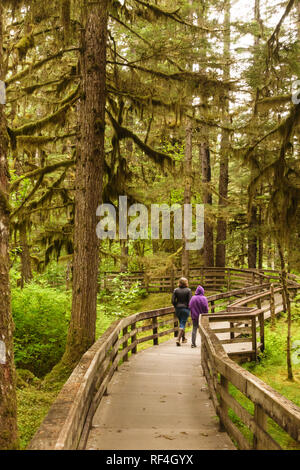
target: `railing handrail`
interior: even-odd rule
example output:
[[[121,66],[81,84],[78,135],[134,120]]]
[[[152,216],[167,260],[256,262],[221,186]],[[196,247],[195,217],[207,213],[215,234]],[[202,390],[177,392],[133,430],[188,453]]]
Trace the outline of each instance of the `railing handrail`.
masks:
[[[209,385],[209,390],[217,413],[224,428],[238,443],[241,449],[250,449],[251,447],[241,433],[233,424],[227,413],[230,406],[254,433],[254,443],[253,448],[262,449],[280,449],[279,444],[274,441],[268,433],[266,427],[265,415],[270,417],[296,441],[300,441],[300,408],[295,404],[286,398],[252,374],[244,369],[229,358],[221,343],[209,326],[209,319],[206,315],[201,320],[199,328],[202,340],[202,366]],[[254,416],[250,415],[228,392],[228,385],[229,381],[255,405]],[[211,375],[204,360],[208,359],[213,370]],[[219,373],[221,377],[219,382],[217,377]],[[220,393],[220,399],[216,396]]]
[[[211,267],[200,266],[202,267],[191,267],[189,275],[190,285],[194,289],[199,283],[206,289],[215,290],[219,290],[225,287],[227,291],[240,288],[244,285],[250,287],[249,284],[256,285],[267,283],[273,283],[277,285],[281,282],[281,273],[278,271],[272,271],[262,270],[251,268],[212,267]],[[182,274],[180,269],[176,268],[167,272],[149,276],[146,272],[136,271],[125,273],[114,271],[109,272],[105,270],[100,277],[100,286],[105,289],[111,288],[111,284],[115,277],[122,273],[122,280],[129,285],[135,281],[139,281],[142,287],[149,292],[156,292],[169,291],[173,290]],[[289,286],[297,287],[300,283],[300,278],[295,275],[288,273],[287,278]]]

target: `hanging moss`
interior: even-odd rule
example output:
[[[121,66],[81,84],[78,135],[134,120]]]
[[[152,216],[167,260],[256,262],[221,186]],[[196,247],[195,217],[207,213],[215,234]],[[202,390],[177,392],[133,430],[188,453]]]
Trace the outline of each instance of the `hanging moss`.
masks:
[[[278,96],[268,97],[258,101],[257,104],[258,109],[263,112],[267,111],[274,108],[274,107],[281,106],[287,103],[291,103],[292,94],[287,94],[289,95],[284,95]]]
[[[17,50],[19,55],[19,59],[21,60],[26,57],[26,55],[29,49],[33,48],[35,44],[34,37],[32,33],[30,33],[22,38],[15,46],[15,47]]]
[[[46,144],[52,142],[57,142],[55,141],[66,139],[72,137],[74,137],[78,134],[74,133],[67,133],[69,134],[50,136],[52,135],[46,136],[33,136],[21,135],[17,136],[16,140],[17,144],[17,148],[20,150],[25,150],[29,151],[34,150],[37,148],[41,148]]]
[[[59,103],[63,104],[58,110],[51,114],[41,119],[31,123],[25,125],[20,127],[13,130],[15,136],[21,135],[25,135],[31,133],[36,132],[42,129],[47,125],[57,123],[61,117],[68,109],[78,98],[78,86],[76,89],[70,93],[71,94]]]

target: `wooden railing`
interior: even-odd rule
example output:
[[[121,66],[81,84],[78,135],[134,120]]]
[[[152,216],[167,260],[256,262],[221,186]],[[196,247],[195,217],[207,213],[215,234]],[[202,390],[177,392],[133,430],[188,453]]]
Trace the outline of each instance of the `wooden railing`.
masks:
[[[228,326],[223,325],[212,330],[214,334],[222,335],[224,339],[220,339],[220,343],[227,346],[234,344],[243,344],[245,347],[241,350],[228,352],[228,355],[238,361],[249,360],[256,361],[259,354],[264,351],[265,346],[264,341],[264,311],[253,308],[247,308],[241,309],[237,308],[230,311],[223,311],[213,314],[202,315],[202,317],[207,317],[210,327],[213,324],[224,323],[228,323]]]
[[[178,320],[174,313],[173,307],[139,313],[116,321],[83,356],[80,362],[64,386],[45,419],[27,449],[38,450],[61,450],[84,449],[93,416],[104,394],[113,375],[121,363],[126,361],[148,342],[158,346],[160,338],[171,335],[176,336],[178,331]],[[226,411],[231,405],[244,416],[238,405],[232,405],[231,398],[227,396],[226,380],[241,388],[254,401],[256,408],[257,422],[249,417],[243,418],[255,432],[260,446],[265,442],[265,431],[260,429],[260,421],[264,419],[261,409],[266,394],[268,404],[265,413],[274,406],[280,407],[270,414],[276,422],[283,423],[283,427],[294,437],[296,432],[295,423],[299,423],[299,409],[289,404],[289,412],[282,404],[288,402],[261,382],[260,386],[261,392],[254,392],[252,384],[260,383],[251,375],[245,372],[231,361],[209,326],[209,316],[205,316],[200,328],[202,339],[202,366],[209,385],[209,389],[220,418],[230,435],[238,436],[237,441],[243,448],[243,440],[232,428],[226,416]],[[259,286],[261,295],[265,294],[265,286],[259,285],[214,295],[209,297],[210,308],[219,309],[223,302],[248,293],[256,292]],[[255,311],[246,307],[238,307],[238,311],[230,311],[230,328],[234,329],[241,319],[239,315]],[[240,331],[229,331],[233,344]],[[222,375],[221,384],[217,384],[218,373]],[[252,335],[256,337],[254,330],[255,321],[251,327]],[[285,414],[279,417],[283,406]],[[217,397],[220,392],[220,402]],[[236,307],[227,307],[232,310]]]
[[[275,305],[277,308],[276,313],[282,312],[285,307],[283,301],[279,301],[274,305],[274,293],[282,293],[282,287],[262,292],[234,302],[228,308],[228,312],[220,312],[212,316],[202,314],[199,329],[201,336],[201,365],[208,384],[209,393],[220,421],[220,430],[225,430],[241,450],[259,449],[270,450],[281,450],[280,445],[271,434],[272,421],[288,434],[300,448],[300,408],[250,373],[231,360],[229,356],[233,357],[237,360],[243,359],[243,353],[227,353],[223,345],[233,341],[234,335],[237,334],[236,341],[245,341],[241,336],[245,332],[251,334],[248,339],[252,344],[252,351],[254,360],[259,346],[262,350],[264,346],[264,324],[262,320],[266,312],[275,313]],[[211,328],[211,322],[216,321],[222,321],[226,318],[230,323],[230,327],[225,330],[232,335],[231,341],[221,340],[215,335],[226,331]],[[232,386],[253,403],[253,414],[246,409],[230,390]],[[245,327],[251,309],[243,306],[259,301],[259,305],[266,300],[270,302],[261,309],[252,308],[252,315],[251,328],[246,331]],[[260,333],[261,341],[260,345],[256,344],[255,315],[259,318]],[[237,418],[250,432],[250,438],[245,436],[237,425]],[[239,326],[237,324],[235,314],[241,309],[250,310],[240,312]],[[232,420],[232,412],[236,418]]]
[[[119,320],[106,331],[92,347],[84,355],[63,388],[44,421],[29,445],[29,449],[40,450],[46,449],[50,450],[77,449],[84,448],[85,443],[93,415],[101,400],[113,375],[121,363],[127,361],[130,354],[136,354],[139,346],[151,340],[153,345],[158,345],[160,337],[172,334],[176,335],[178,330],[178,320],[174,313],[174,306],[162,309],[139,313]]]
[[[256,270],[252,270],[233,268],[216,268],[197,267],[189,269],[189,286],[194,289],[200,284],[207,290],[215,290],[219,291],[223,289],[227,291],[262,284],[270,281],[269,276]],[[177,270],[158,276],[154,275],[150,277],[146,273],[138,272],[133,272],[129,274],[122,274],[122,281],[129,287],[135,282],[139,282],[141,287],[148,292],[170,292],[176,287],[181,276],[181,271]],[[105,289],[109,290],[113,288],[113,280],[121,273],[117,272],[103,272],[100,277],[100,289]]]

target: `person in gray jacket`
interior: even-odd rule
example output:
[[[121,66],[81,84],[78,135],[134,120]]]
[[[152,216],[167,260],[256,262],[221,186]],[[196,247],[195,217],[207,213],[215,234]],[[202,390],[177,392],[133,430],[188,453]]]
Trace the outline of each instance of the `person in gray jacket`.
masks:
[[[189,303],[192,297],[192,292],[188,285],[188,280],[185,278],[181,278],[179,281],[179,287],[174,290],[172,297],[172,303],[175,308],[176,315],[179,320],[180,324],[178,337],[176,342],[177,346],[181,346],[180,341],[183,343],[187,342],[185,335],[185,329],[186,323],[190,314]]]

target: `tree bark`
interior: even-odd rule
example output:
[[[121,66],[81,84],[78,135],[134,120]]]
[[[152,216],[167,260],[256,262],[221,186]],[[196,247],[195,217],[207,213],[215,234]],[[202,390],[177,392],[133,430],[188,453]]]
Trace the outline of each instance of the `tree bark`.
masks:
[[[106,91],[106,53],[108,6],[108,0],[102,0],[86,5],[85,27],[82,31],[81,40],[80,68],[81,74],[81,98],[79,108],[79,126],[80,136],[78,144],[75,187],[75,217],[74,240],[73,281],[72,314],[68,334],[66,350],[62,361],[75,366],[84,352],[94,343],[95,339],[99,254],[99,241],[96,234],[97,219],[96,214],[97,207],[101,204],[104,152],[105,113]]]
[[[128,269],[128,244],[127,240],[120,240],[121,257],[120,270],[122,272],[126,272]]]
[[[258,211],[257,206],[255,202],[255,195],[254,195],[251,208],[248,214],[248,221],[249,219],[248,228],[248,268],[252,268],[256,269],[257,265],[257,256],[258,250],[260,256],[260,245],[258,248],[258,243],[259,241],[257,236],[259,221]],[[263,25],[261,20],[260,11],[260,0],[255,0],[254,13],[254,18],[261,30],[261,34],[263,34]],[[260,37],[255,37],[254,44],[255,48],[259,45],[260,41]],[[254,172],[255,171],[251,170],[250,180],[251,178],[251,182],[255,176]],[[257,88],[256,95],[256,101],[259,97],[259,91]],[[254,113],[256,114],[257,110],[255,107]],[[259,259],[260,264],[261,259]]]
[[[211,181],[211,172],[210,155],[210,151],[209,146],[207,142],[202,142],[199,147],[200,159],[202,170],[203,196],[203,203],[206,207],[205,213],[204,228],[204,265],[208,267],[214,267],[214,245],[213,230],[213,226],[209,218],[211,214],[207,213],[208,208],[212,206],[212,194],[209,188]]]
[[[0,104],[0,450],[10,450],[18,448],[17,417],[16,385],[13,344],[13,321],[11,311],[11,296],[9,276],[9,269],[10,265],[9,256],[9,218],[10,214],[9,205],[9,178],[7,154],[8,150],[8,139],[5,114],[4,113],[4,105]],[[3,7],[0,2],[0,80],[4,81],[6,76],[3,61]]]
[[[248,228],[248,268],[256,268],[257,266],[257,238],[256,234],[257,226],[257,207],[253,204],[250,210],[250,218]]]
[[[21,253],[20,258],[21,256],[21,288],[23,288],[25,284],[31,281],[33,276],[32,275],[30,252],[28,244],[27,235],[27,231],[26,226],[23,222],[19,228],[20,239]]]
[[[281,274],[282,284],[285,300],[287,311],[287,324],[288,328],[287,337],[287,364],[288,380],[292,381],[294,380],[293,373],[291,357],[291,328],[292,324],[291,307],[290,298],[287,283],[287,278],[286,265],[284,255],[283,244],[278,241],[278,248],[280,260],[281,268]]]
[[[228,188],[229,180],[229,162],[230,140],[230,132],[223,128],[221,138],[220,161],[219,190],[219,203],[218,201],[219,212],[217,224],[216,251],[216,267],[224,267],[226,264],[226,251],[227,223],[226,218],[224,215],[224,209],[227,205]],[[225,3],[224,26],[224,57],[225,61],[228,61],[224,68],[223,76],[225,81],[230,78],[230,68],[229,64],[230,54],[230,43],[231,39],[230,28],[230,24],[231,4],[230,0],[226,0]],[[229,109],[229,102],[228,97],[224,94],[222,108],[224,121],[228,121]]]
[[[185,179],[184,200],[184,204],[191,204],[191,187],[192,181],[191,183],[192,160],[192,135],[193,131],[192,127],[192,123],[190,119],[188,119],[186,129],[186,137],[185,160],[185,164],[184,171]],[[185,232],[184,234],[183,240],[182,263],[182,274],[185,278],[189,276],[189,251],[186,247],[187,239]]]
[[[262,269],[263,267],[264,246],[264,241],[262,231],[262,223],[263,219],[262,214],[262,209],[260,206],[259,211],[259,215],[258,219],[259,227],[258,248],[258,265],[259,269]]]

